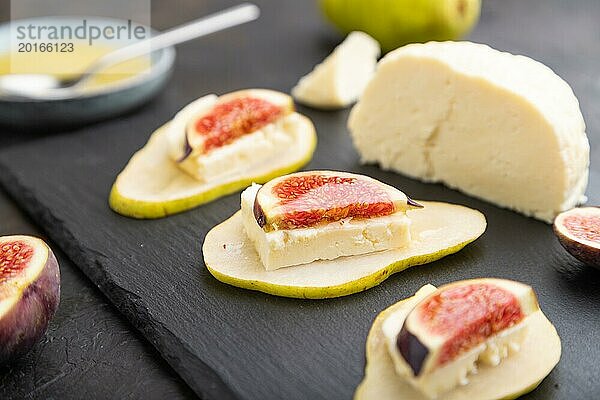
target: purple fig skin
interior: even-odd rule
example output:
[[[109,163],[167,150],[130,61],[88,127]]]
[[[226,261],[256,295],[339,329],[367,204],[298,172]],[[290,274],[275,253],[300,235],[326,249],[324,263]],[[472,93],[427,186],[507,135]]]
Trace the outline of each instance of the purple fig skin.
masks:
[[[555,219],[553,226],[554,232],[562,246],[574,257],[585,264],[600,269],[600,249],[597,248],[571,238],[564,233],[563,230],[568,232],[568,228],[564,226],[562,216],[575,213],[576,215],[581,209],[576,208],[562,213]],[[597,207],[586,207],[587,209],[596,210],[600,214],[600,209]]]
[[[0,320],[0,365],[13,360],[29,351],[39,340],[44,334],[59,305],[60,297],[60,274],[58,262],[52,251],[48,248],[48,258],[45,266],[36,279],[23,290],[21,297],[14,305]]]
[[[424,208],[424,206],[417,202],[413,200],[409,197],[407,197],[407,205],[412,206],[410,207],[420,208]]]
[[[403,358],[412,369],[414,376],[418,376],[422,369],[424,361],[428,355],[429,351],[419,340],[418,338],[406,329],[406,325],[404,325],[398,335],[396,344],[399,351]]]
[[[177,161],[177,163],[180,163],[184,161],[192,154],[193,150],[190,144],[186,133],[185,138],[184,149],[184,153]]]
[[[570,238],[565,235],[555,226],[554,229],[556,235],[561,245],[574,257],[585,264],[600,269],[600,252],[599,250]]]
[[[258,225],[263,229],[266,224],[266,216],[263,210],[258,201],[258,195],[255,199],[254,203],[253,212],[255,219]]]

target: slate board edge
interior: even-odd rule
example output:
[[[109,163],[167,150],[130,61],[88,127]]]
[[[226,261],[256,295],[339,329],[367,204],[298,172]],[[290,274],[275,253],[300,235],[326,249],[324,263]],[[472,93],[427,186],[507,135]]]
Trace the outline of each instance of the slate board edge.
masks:
[[[45,233],[57,244],[65,244],[58,246],[70,259],[100,290],[118,310],[157,350],[168,363],[183,379],[201,399],[235,400],[239,399],[224,382],[217,372],[195,356],[188,348],[187,344],[178,339],[167,327],[147,317],[149,307],[145,304],[142,298],[111,281],[104,276],[104,271],[98,258],[105,256],[89,249],[84,248],[81,244],[68,230],[63,228],[62,222],[43,207],[27,187],[20,182],[17,176],[8,173],[9,169],[0,161],[0,185],[17,204],[17,206],[32,218]],[[174,355],[184,348],[185,354]],[[186,364],[186,368],[178,368],[182,364]],[[161,342],[161,346],[154,345]],[[202,380],[197,379],[202,376]]]

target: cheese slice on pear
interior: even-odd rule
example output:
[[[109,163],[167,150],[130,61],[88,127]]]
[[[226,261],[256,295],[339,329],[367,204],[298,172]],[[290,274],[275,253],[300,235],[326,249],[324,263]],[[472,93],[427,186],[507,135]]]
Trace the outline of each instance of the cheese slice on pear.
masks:
[[[514,399],[535,389],[557,364],[561,355],[561,341],[554,327],[540,309],[527,317],[527,334],[518,352],[503,360],[498,366],[480,365],[476,374],[470,376],[468,384],[459,386],[444,394],[440,398],[446,400],[499,400]],[[385,400],[430,400],[396,373],[395,367],[387,345],[386,329],[396,321],[400,327],[404,319],[417,304],[437,290],[433,285],[425,285],[414,296],[399,302],[386,309],[377,316],[367,337],[365,376],[355,392],[354,400],[368,400],[372,399]]]
[[[302,78],[292,90],[292,96],[299,102],[316,108],[331,109],[347,107],[358,99],[374,73],[377,60],[380,54],[379,43],[364,32],[352,32],[347,37],[323,62],[319,64],[307,75]]]
[[[210,273],[218,280],[231,285],[285,297],[306,298],[316,299],[338,297],[360,292],[377,285],[387,279],[390,275],[416,265],[426,264],[458,251],[476,239],[486,230],[486,218],[478,211],[462,206],[437,202],[424,202],[417,200],[425,208],[407,210],[407,215],[411,221],[411,242],[407,247],[327,260],[316,261],[306,264],[267,271],[261,262],[254,245],[245,232],[241,211],[237,213],[207,233],[203,246],[204,262]]]
[[[412,44],[391,52],[380,61],[376,73],[351,113],[348,124],[354,144],[363,162],[378,163],[381,167],[429,182],[440,182],[474,196],[550,223],[557,214],[582,202],[588,179],[589,147],[585,126],[578,102],[569,85],[546,66],[529,58],[498,51],[485,45],[467,42],[430,42],[425,44]]]

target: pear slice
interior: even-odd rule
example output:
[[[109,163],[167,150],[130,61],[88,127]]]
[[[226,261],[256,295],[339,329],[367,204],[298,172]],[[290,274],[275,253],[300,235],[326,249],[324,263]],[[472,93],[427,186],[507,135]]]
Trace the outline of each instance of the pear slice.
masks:
[[[237,213],[207,233],[203,246],[203,254],[206,267],[215,278],[225,283],[244,288],[286,297],[319,299],[338,297],[363,291],[380,283],[392,274],[413,266],[431,262],[458,251],[477,238],[486,230],[486,218],[478,211],[465,207],[446,203],[417,201],[425,208],[408,210],[407,214],[411,220],[411,243],[408,247],[367,254],[320,261],[268,271],[264,268],[254,247],[243,228],[241,212]]]
[[[527,317],[528,334],[521,346],[520,351],[506,359],[498,366],[480,365],[476,374],[471,376],[467,385],[457,387],[443,395],[443,400],[487,400],[514,399],[535,389],[559,361],[561,353],[561,344],[560,339],[554,327],[540,309]],[[433,285],[425,285],[412,297],[401,301],[386,309],[377,316],[367,337],[365,377],[356,390],[354,400],[379,399],[377,400],[430,400],[396,374],[393,362],[387,347],[383,327],[390,318],[406,316],[418,303],[437,290]]]
[[[300,79],[296,86],[292,90],[292,96],[299,102],[316,108],[331,109],[347,107],[359,98],[368,82],[374,74],[380,52],[379,43],[364,32],[351,32],[347,37],[322,63],[317,65],[310,73]]]
[[[109,199],[110,208],[123,215],[136,218],[160,218],[184,211],[245,188],[254,182],[263,183],[281,175],[295,171],[310,161],[316,146],[316,133],[312,123],[306,116],[293,112],[282,117],[281,125],[294,141],[283,151],[267,157],[257,154],[255,159],[249,160],[247,166],[238,172],[225,175],[216,180],[201,181],[186,173],[176,161],[172,153],[173,139],[167,123],[153,133],[146,145],[135,154],[124,169],[118,176],[112,188]],[[216,96],[210,96],[203,101],[197,100],[195,107],[203,107],[208,103],[215,102]]]

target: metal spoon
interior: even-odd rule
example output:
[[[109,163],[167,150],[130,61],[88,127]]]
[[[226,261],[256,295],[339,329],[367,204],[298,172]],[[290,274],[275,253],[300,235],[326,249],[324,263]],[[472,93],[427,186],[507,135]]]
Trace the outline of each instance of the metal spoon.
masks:
[[[258,18],[260,11],[256,5],[248,3],[243,3],[237,6],[221,11],[169,30],[147,39],[125,46],[104,55],[94,62],[79,75],[64,80],[49,74],[11,74],[0,76],[0,94],[16,97],[35,99],[44,98],[65,98],[81,94],[80,90],[84,83],[95,74],[108,67],[145,54],[200,37],[248,22]]]

